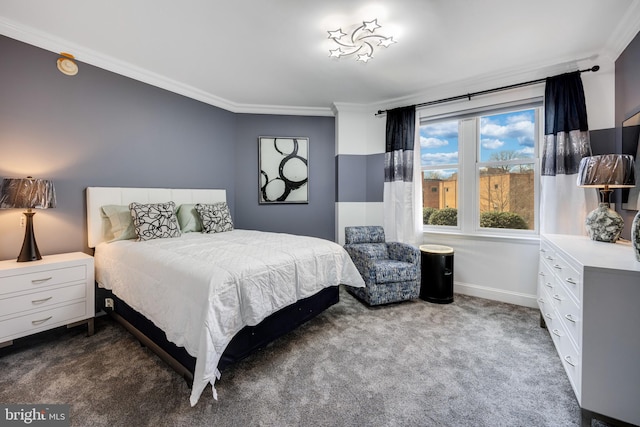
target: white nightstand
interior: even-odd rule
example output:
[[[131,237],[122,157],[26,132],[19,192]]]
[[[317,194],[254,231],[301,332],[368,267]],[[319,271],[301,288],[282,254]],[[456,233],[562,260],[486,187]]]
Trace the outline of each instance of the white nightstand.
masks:
[[[88,335],[92,335],[94,331],[95,304],[94,263],[93,257],[83,253],[72,253],[44,256],[42,260],[27,262],[18,262],[14,260],[0,261],[0,347],[11,345],[15,339],[64,325],[70,327],[85,323],[88,327]]]

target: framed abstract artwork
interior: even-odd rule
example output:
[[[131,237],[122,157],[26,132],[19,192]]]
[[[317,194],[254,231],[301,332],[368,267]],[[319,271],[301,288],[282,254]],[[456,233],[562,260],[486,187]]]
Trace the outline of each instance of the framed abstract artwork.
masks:
[[[622,189],[622,209],[629,210],[640,210],[640,111],[623,122],[622,127],[622,154],[630,154],[634,156],[635,164],[635,169],[636,187],[629,189]]]
[[[308,203],[309,198],[308,189],[309,165],[309,137],[282,137],[262,136],[258,138],[259,148],[259,204]]]

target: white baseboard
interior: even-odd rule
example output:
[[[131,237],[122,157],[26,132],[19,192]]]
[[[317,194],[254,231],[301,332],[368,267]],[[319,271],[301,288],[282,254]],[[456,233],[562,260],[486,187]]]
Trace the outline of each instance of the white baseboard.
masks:
[[[537,299],[536,295],[531,295],[499,289],[464,283],[454,282],[454,292],[460,294],[483,298],[533,308],[538,308]]]

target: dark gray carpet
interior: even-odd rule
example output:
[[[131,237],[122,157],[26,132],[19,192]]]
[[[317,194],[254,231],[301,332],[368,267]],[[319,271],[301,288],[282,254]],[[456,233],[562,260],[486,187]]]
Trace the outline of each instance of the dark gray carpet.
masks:
[[[213,401],[209,387],[193,409],[189,404],[189,389],[182,379],[119,325],[106,317],[97,318],[95,336],[85,337],[85,328],[61,329],[20,340],[11,347],[0,349],[0,403],[70,403],[72,425],[83,426],[379,426],[579,426],[580,410],[558,356],[547,331],[539,327],[537,310],[457,294],[453,304],[437,305],[419,300],[370,309],[341,289],[341,302],[326,312],[256,354],[224,371],[217,385],[219,400]]]

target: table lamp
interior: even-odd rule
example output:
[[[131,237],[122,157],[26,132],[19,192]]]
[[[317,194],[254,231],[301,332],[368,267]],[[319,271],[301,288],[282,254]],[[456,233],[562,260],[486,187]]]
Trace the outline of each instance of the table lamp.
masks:
[[[56,199],[54,186],[52,181],[40,179],[35,179],[29,176],[26,178],[7,178],[3,179],[0,189],[0,208],[6,209],[11,208],[15,208],[28,209],[24,214],[26,218],[25,235],[21,251],[17,259],[18,262],[22,262],[33,261],[42,259],[37,246],[33,229],[33,217],[36,213],[31,210],[34,208],[39,209],[54,208],[56,205]]]
[[[581,187],[594,188],[599,188],[602,196],[599,206],[588,214],[585,220],[585,225],[589,235],[592,240],[615,243],[618,239],[624,226],[624,221],[618,213],[610,208],[610,193],[617,188],[630,188],[635,186],[634,160],[632,155],[614,154],[591,156],[583,158],[579,166],[577,185]]]

